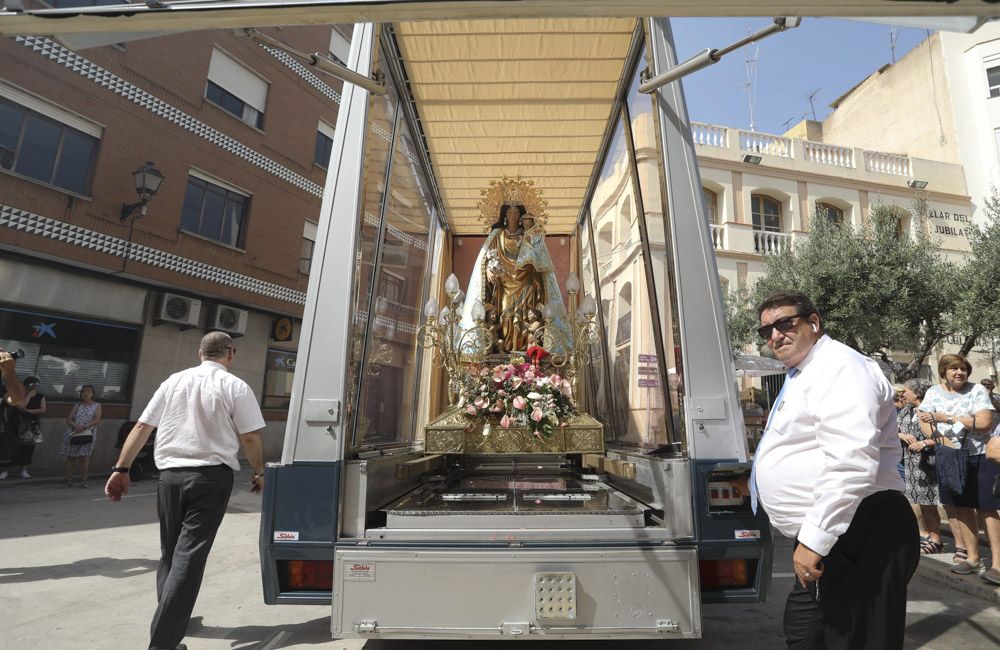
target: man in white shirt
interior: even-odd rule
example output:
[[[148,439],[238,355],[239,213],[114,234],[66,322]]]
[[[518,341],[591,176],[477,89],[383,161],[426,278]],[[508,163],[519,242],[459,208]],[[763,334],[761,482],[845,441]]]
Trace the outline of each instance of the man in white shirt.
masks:
[[[116,503],[129,491],[129,467],[155,428],[154,459],[159,470],[157,510],[160,522],[161,556],[157,571],[157,606],[151,625],[150,650],[187,650],[182,642],[198,594],[207,558],[227,506],[232,489],[234,472],[240,469],[237,455],[241,446],[252,468],[251,491],[258,492],[263,489],[263,466],[261,432],[264,421],[255,396],[246,383],[228,372],[237,352],[231,338],[222,332],[210,332],[202,338],[199,350],[201,365],[173,374],[161,384],[130,433],[105,488],[106,495]]]
[[[784,291],[771,294],[758,306],[759,334],[789,371],[755,454],[751,502],[762,504],[773,526],[796,542],[793,559],[796,581],[786,603],[784,625],[789,648],[839,648],[883,650],[902,648],[905,628],[906,588],[919,560],[919,535],[916,520],[902,492],[903,486],[896,467],[901,457],[892,387],[872,360],[824,334],[821,319],[810,299],[803,293]]]

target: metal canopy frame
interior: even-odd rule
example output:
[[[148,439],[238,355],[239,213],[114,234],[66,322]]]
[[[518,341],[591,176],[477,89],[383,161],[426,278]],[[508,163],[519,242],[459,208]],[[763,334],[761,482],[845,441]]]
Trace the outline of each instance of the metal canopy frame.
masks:
[[[0,35],[61,35],[117,31],[132,32],[238,28],[284,25],[374,22],[439,19],[508,17],[627,16],[762,16],[779,15],[883,18],[888,17],[996,17],[1000,12],[992,0],[898,0],[890,2],[872,2],[868,0],[771,0],[767,2],[744,0],[713,4],[698,0],[536,0],[515,3],[508,0],[283,0],[149,0],[145,3],[139,3],[65,9],[11,10],[0,11]]]

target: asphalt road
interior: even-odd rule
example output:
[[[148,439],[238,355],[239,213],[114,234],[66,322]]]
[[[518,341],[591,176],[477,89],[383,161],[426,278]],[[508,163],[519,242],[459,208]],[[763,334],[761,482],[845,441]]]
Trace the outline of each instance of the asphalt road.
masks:
[[[155,564],[159,554],[153,481],[134,483],[131,495],[121,503],[113,504],[103,497],[101,481],[92,481],[89,489],[64,489],[57,483],[28,481],[0,488],[0,648],[64,649],[113,647],[122,650],[146,648],[149,619],[154,607]],[[193,650],[304,648],[386,650],[457,650],[474,645],[468,641],[332,641],[329,632],[328,606],[266,606],[262,602],[257,543],[260,498],[247,492],[245,475],[238,482],[209,563],[204,584],[185,643]],[[780,541],[775,550],[775,569],[770,602],[758,605],[705,606],[703,640],[623,642],[587,641],[531,641],[531,648],[549,650],[647,649],[667,647],[683,650],[714,648],[784,649],[780,622],[784,597],[791,585],[790,545]],[[909,590],[907,648],[943,649],[1000,647],[1000,609],[982,598],[949,589],[915,575]],[[497,650],[523,646],[523,642],[475,643]]]

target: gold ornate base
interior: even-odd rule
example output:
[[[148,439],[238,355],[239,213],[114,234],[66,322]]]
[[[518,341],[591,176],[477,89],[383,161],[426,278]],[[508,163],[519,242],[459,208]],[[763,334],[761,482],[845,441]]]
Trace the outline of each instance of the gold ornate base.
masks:
[[[580,413],[569,420],[565,426],[558,427],[549,438],[539,438],[526,428],[503,428],[493,421],[485,428],[481,422],[471,422],[462,409],[452,408],[425,426],[425,452],[430,453],[508,454],[529,454],[600,453],[604,451],[603,425],[587,413]]]

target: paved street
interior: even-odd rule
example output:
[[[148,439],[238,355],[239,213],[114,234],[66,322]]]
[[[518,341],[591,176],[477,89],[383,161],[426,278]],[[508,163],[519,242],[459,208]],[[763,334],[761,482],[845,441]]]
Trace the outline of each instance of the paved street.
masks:
[[[111,646],[125,650],[146,648],[149,616],[154,607],[154,579],[158,545],[153,481],[134,483],[131,496],[118,505],[103,498],[101,481],[93,480],[88,489],[63,489],[59,483],[32,481],[0,488],[0,609],[5,623],[0,648],[74,649]],[[329,637],[329,607],[269,607],[262,604],[257,543],[260,498],[246,492],[243,472],[210,559],[205,582],[186,642],[192,650],[304,648],[387,650],[469,648],[470,642],[331,641]],[[1000,609],[981,598],[943,587],[917,575],[911,583],[907,648],[946,649],[999,647],[1000,643]],[[788,544],[782,543],[776,550],[776,568],[771,602],[761,605],[705,607],[705,638],[697,641],[674,641],[668,646],[679,650],[713,648],[784,649],[780,628],[783,599],[791,584]],[[531,648],[570,650],[607,648],[607,642],[533,642]],[[624,650],[662,648],[662,642],[620,642],[613,646]],[[498,650],[512,647],[518,642],[496,642],[489,645]]]

